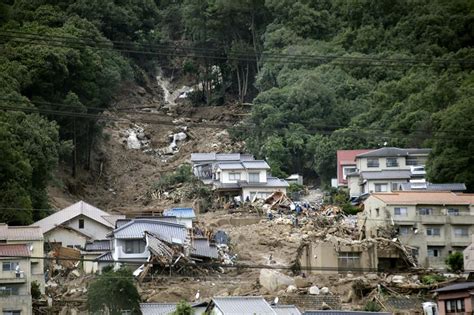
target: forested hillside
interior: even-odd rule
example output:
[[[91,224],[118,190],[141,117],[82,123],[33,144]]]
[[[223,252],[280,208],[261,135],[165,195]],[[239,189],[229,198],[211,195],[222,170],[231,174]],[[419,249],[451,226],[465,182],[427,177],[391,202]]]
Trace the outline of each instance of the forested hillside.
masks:
[[[106,108],[121,83],[128,80],[145,81],[158,64],[200,84],[201,90],[189,94],[194,105],[219,105],[230,102],[253,103],[251,116],[233,130],[234,137],[246,140],[249,151],[269,160],[274,174],[281,176],[295,172],[327,182],[335,173],[336,149],[376,148],[384,145],[410,147],[428,146],[434,148],[428,167],[430,180],[445,182],[464,182],[474,191],[474,51],[472,47],[474,32],[474,2],[467,0],[410,1],[406,0],[155,0],[87,0],[71,1],[49,0],[6,0],[0,2],[0,135],[0,207],[27,209],[23,211],[1,211],[0,220],[16,224],[30,223],[43,213],[27,210],[48,208],[46,189],[60,158],[74,169],[79,165],[87,169],[96,136],[100,135],[101,126],[95,116]]]

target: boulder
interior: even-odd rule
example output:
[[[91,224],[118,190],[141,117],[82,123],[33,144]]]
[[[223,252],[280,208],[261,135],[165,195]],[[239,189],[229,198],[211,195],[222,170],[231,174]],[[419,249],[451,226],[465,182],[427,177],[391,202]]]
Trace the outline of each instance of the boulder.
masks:
[[[282,289],[286,289],[290,285],[295,285],[294,281],[292,278],[285,275],[275,270],[265,269],[261,269],[260,274],[259,281],[261,285],[269,291],[274,292]]]
[[[289,285],[286,290],[286,293],[293,293],[297,291],[298,290],[296,286],[292,285]]]
[[[401,283],[405,282],[405,276],[399,275],[394,275],[391,280],[392,283]]]
[[[130,149],[140,149],[141,147],[140,141],[138,140],[137,135],[134,131],[131,131],[127,139],[127,147]]]
[[[320,291],[318,287],[316,286],[311,286],[309,289],[309,294],[314,295],[319,295],[320,293]]]
[[[326,295],[330,293],[329,289],[327,287],[323,287],[320,289],[320,293]]]
[[[307,279],[300,276],[294,278],[296,288],[306,288],[311,286],[311,282],[307,280]]]

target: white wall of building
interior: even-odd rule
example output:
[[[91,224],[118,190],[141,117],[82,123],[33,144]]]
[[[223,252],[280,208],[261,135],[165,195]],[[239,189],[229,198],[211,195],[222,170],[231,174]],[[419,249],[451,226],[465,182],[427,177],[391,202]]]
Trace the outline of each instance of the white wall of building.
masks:
[[[57,227],[52,230],[46,233],[44,237],[45,242],[51,242],[60,243],[64,247],[71,246],[75,247],[77,245],[83,247],[86,245],[87,237],[76,232],[59,227]]]
[[[248,196],[250,200],[252,200],[251,193],[254,192],[271,195],[274,192],[279,191],[284,192],[286,195],[287,190],[285,187],[279,188],[274,188],[256,187],[246,187],[242,189],[242,197],[245,202]]]
[[[94,240],[107,239],[106,235],[113,229],[106,226],[85,216],[79,216],[67,222],[67,225],[89,236],[92,236]],[[79,228],[79,222],[80,218],[84,220],[84,228]]]
[[[220,173],[220,182],[225,183],[236,183],[237,181],[238,180],[230,179],[228,174],[233,173],[239,173],[240,175],[240,180],[243,181],[249,181],[249,173],[259,173],[259,182],[264,184],[267,180],[267,174],[266,170],[248,170],[243,169],[239,170],[221,170]]]

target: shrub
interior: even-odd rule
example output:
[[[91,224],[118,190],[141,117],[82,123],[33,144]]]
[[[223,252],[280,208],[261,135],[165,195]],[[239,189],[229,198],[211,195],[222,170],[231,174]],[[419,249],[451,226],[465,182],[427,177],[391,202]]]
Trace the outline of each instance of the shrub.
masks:
[[[379,312],[381,309],[380,305],[374,301],[369,301],[365,304],[364,309],[364,311],[373,312]]]
[[[37,281],[33,281],[32,283],[31,281],[31,292],[32,298],[36,300],[36,299],[40,299],[41,297],[40,285]]]
[[[441,275],[435,274],[431,275],[426,275],[421,278],[421,281],[423,284],[430,285],[440,282],[444,281],[445,279],[445,277]]]
[[[459,272],[463,271],[464,267],[463,253],[459,252],[454,252],[449,255],[446,259],[446,263],[448,267],[451,272]]]

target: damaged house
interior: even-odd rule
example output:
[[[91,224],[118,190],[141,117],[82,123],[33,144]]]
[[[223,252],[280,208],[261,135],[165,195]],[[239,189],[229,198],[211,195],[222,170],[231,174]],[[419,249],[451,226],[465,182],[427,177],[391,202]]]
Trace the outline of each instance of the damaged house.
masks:
[[[231,162],[235,163],[239,162],[255,160],[254,156],[249,154],[233,153],[215,153],[191,153],[191,159],[193,171],[195,176],[206,184],[211,184],[213,181],[213,171],[215,167],[218,163],[222,163]]]
[[[402,191],[395,193],[375,193],[370,195],[364,203],[363,223],[367,237],[376,239],[382,231],[391,228],[395,230],[398,239],[406,246],[410,247],[417,259],[420,266],[434,268],[446,268],[445,259],[452,252],[461,252],[471,244],[470,236],[474,233],[474,194],[466,194],[442,191]]]

